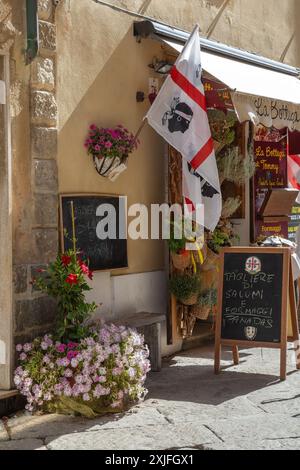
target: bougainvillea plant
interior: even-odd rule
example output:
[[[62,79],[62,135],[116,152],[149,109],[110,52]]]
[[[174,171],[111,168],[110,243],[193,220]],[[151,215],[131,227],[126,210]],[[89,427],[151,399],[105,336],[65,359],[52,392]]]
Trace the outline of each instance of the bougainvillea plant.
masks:
[[[49,264],[47,270],[39,270],[42,275],[38,278],[32,281],[36,288],[57,300],[58,313],[56,329],[56,336],[59,341],[77,341],[86,336],[88,331],[87,322],[91,314],[98,306],[94,303],[88,303],[85,299],[85,293],[91,290],[86,278],[92,279],[93,274],[86,263],[76,251],[72,249],[58,256],[54,262]]]
[[[139,146],[139,140],[135,139],[134,135],[121,125],[119,125],[115,128],[100,128],[94,124],[90,125],[89,133],[84,144],[90,155],[98,157],[99,159],[104,158],[110,158],[119,157],[121,161],[127,158],[129,154],[133,152]]]
[[[150,368],[148,348],[144,344],[144,338],[134,330],[122,326],[106,325],[98,330],[90,330],[88,336],[78,342],[63,343],[55,340],[51,335],[46,335],[42,338],[37,338],[32,342],[17,346],[20,364],[15,371],[14,380],[17,389],[26,397],[27,403],[26,408],[30,411],[41,410],[49,412],[56,412],[80,414],[90,418],[103,412],[115,412],[123,410],[144,397],[147,392],[144,386],[146,375]]]

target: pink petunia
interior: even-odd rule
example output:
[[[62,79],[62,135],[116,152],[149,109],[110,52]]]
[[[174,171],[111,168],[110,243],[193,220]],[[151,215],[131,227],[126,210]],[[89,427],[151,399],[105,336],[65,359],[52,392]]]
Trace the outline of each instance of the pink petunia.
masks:
[[[66,345],[61,343],[62,344],[57,344],[56,346],[56,350],[61,353],[64,353],[66,349]]]

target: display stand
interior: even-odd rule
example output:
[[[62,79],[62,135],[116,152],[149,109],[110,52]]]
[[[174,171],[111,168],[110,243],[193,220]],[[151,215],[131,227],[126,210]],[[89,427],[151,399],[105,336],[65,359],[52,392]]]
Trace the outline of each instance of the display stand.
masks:
[[[239,248],[225,248],[221,254],[221,261],[215,343],[215,374],[220,373],[221,351],[221,345],[232,347],[234,365],[239,365],[239,357],[238,346],[247,347],[260,347],[280,349],[280,380],[286,380],[287,341],[293,342],[296,356],[296,368],[300,369],[299,331],[292,273],[290,252],[289,248],[269,248],[249,247]],[[255,265],[261,263],[262,270],[252,274],[260,277],[261,281],[253,283],[253,288],[244,287],[251,283],[251,275],[245,271],[246,263]],[[258,314],[261,308],[268,312],[269,318],[264,326],[262,319],[264,315]],[[249,334],[257,334],[257,337],[244,337],[246,329],[249,329]],[[252,300],[248,301],[240,300],[247,293]],[[262,281],[264,277],[270,280],[270,285],[266,284]],[[231,298],[232,292],[238,293]],[[262,325],[258,328],[253,327],[258,324]],[[266,327],[268,321],[271,328]],[[260,295],[256,294],[261,291]]]

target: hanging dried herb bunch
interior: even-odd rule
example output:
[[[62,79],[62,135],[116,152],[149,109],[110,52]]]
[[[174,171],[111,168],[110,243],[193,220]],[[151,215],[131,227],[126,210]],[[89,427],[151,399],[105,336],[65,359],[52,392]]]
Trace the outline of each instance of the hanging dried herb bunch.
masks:
[[[223,201],[222,211],[222,215],[220,216],[224,219],[228,219],[229,218],[235,213],[242,203],[242,200],[240,196],[236,196],[238,197],[230,197]]]
[[[239,185],[243,184],[248,179],[252,177],[255,171],[255,164],[252,153],[248,153],[247,156],[243,156],[240,152],[238,146],[234,146],[232,147],[228,147],[225,152],[217,156],[217,164],[221,183],[225,180],[231,181]]]
[[[228,112],[226,115],[223,111],[215,109],[208,110],[208,114],[212,137],[215,143],[215,151],[217,154],[226,146],[230,145],[234,142],[235,138],[235,132],[234,128],[236,121],[236,117],[234,113]]]

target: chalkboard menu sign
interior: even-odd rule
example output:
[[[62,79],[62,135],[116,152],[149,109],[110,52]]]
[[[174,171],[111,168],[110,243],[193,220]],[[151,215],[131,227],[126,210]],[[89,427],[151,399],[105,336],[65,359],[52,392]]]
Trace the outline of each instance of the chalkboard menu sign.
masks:
[[[219,282],[218,309],[216,324],[215,355],[215,373],[220,372],[221,345],[232,346],[234,363],[239,364],[238,346],[276,348],[281,350],[280,359],[280,376],[283,381],[286,377],[286,365],[287,339],[297,342],[296,348],[299,353],[299,334],[289,248],[259,247],[234,247],[223,249],[221,255]],[[297,368],[300,368],[300,361],[297,361]]]
[[[62,247],[63,251],[72,248],[72,205],[73,205],[75,224],[75,234],[77,241],[77,247],[89,261],[89,265],[92,270],[106,270],[128,267],[127,254],[127,241],[124,236],[125,228],[125,211],[124,198],[117,196],[93,195],[61,195],[60,200],[61,235]],[[106,221],[110,216],[110,221],[115,228],[113,236],[108,232],[107,238],[99,237],[99,226],[105,217]],[[104,211],[106,207],[110,207],[109,212]]]
[[[221,338],[228,339],[279,343],[281,338],[281,316],[283,261],[283,254],[251,253],[224,253],[223,291],[222,304],[222,323]]]

